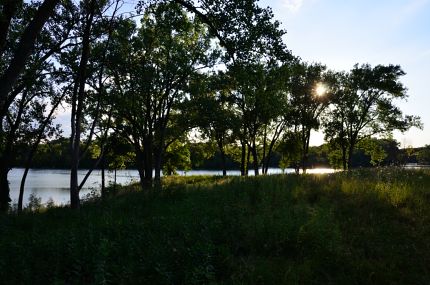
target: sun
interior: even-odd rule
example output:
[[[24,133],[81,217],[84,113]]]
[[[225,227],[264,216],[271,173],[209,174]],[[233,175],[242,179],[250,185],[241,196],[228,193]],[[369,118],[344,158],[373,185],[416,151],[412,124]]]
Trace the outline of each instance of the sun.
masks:
[[[315,90],[316,95],[319,97],[324,96],[327,91],[327,87],[322,83],[317,83]]]

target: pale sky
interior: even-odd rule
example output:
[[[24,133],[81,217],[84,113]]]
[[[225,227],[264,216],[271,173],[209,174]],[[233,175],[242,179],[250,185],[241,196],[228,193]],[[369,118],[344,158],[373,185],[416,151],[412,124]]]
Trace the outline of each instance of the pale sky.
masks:
[[[272,6],[276,19],[282,22],[282,26],[287,30],[285,42],[294,55],[300,56],[303,60],[311,62],[320,62],[335,70],[350,70],[355,63],[386,64],[400,64],[407,75],[403,77],[402,81],[408,89],[409,98],[407,102],[399,103],[405,114],[418,115],[424,124],[424,131],[413,129],[404,134],[396,133],[395,138],[400,142],[402,147],[409,145],[420,146],[430,143],[430,70],[430,0],[297,0],[265,0],[260,2],[262,6]],[[315,134],[310,141],[317,146],[323,142],[323,134]]]

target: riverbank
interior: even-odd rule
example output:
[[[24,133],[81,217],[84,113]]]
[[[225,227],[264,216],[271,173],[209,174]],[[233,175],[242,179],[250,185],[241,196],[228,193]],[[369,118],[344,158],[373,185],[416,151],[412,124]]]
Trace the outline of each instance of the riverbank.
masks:
[[[27,178],[23,201],[26,206],[31,200],[35,197],[40,198],[41,203],[45,204],[51,201],[57,206],[70,204],[70,169],[30,169]],[[125,185],[139,181],[139,174],[137,170],[133,169],[125,169],[127,170],[105,171],[105,185],[116,183],[116,184]],[[81,199],[86,199],[88,195],[100,194],[101,182],[102,177],[100,170],[94,170],[91,174],[80,192]],[[24,169],[22,168],[14,168],[9,173],[8,177],[10,184],[10,196],[12,200],[12,205],[16,205],[18,201],[20,185]],[[222,170],[190,170],[188,171],[178,171],[178,175],[183,176],[191,176],[222,175]],[[269,168],[268,174],[294,173],[294,169],[287,168],[283,170],[279,168]],[[309,173],[328,173],[335,171],[329,168],[317,168],[308,170]],[[79,182],[82,180],[89,170],[82,169],[78,171]],[[240,170],[227,170],[228,176],[240,176]],[[250,170],[251,177],[255,173]]]
[[[129,189],[122,190],[121,194],[107,200],[85,204],[79,214],[66,208],[55,208],[42,213],[0,217],[0,280],[6,284],[50,284],[120,283],[147,284],[429,284],[430,278],[430,172],[426,170],[374,169],[324,175],[277,175],[262,177],[178,177],[164,180],[164,190],[148,194]]]

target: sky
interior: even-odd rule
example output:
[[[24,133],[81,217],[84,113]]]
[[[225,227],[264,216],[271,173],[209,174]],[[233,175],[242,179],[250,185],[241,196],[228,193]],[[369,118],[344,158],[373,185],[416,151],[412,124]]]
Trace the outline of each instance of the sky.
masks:
[[[285,43],[295,56],[300,56],[304,61],[313,62],[319,62],[326,64],[329,69],[349,71],[355,63],[369,63],[373,66],[379,64],[399,64],[407,74],[400,80],[408,89],[408,102],[397,102],[405,114],[420,116],[424,125],[424,130],[413,129],[403,134],[395,133],[394,138],[398,140],[402,147],[410,146],[419,147],[430,143],[430,12],[430,0],[295,0],[262,0],[259,4],[264,7],[270,6],[273,10],[276,19],[282,23],[282,28],[286,29]],[[323,143],[323,134],[314,132],[311,139],[311,145],[317,145]]]

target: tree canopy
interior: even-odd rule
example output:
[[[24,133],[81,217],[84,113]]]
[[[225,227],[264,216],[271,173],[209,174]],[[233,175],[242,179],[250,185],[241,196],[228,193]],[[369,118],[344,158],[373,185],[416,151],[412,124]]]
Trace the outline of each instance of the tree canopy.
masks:
[[[309,63],[292,54],[284,40],[286,32],[275,18],[271,9],[259,6],[258,0],[161,0],[137,1],[138,18],[122,12],[123,0],[49,0],[28,2],[5,0],[0,5],[0,208],[7,209],[10,201],[7,175],[17,159],[24,159],[26,171],[39,159],[38,152],[46,154],[51,144],[56,146],[56,151],[67,152],[67,162],[71,171],[70,184],[71,207],[80,208],[80,190],[93,170],[98,167],[122,167],[126,160],[134,160],[131,164],[139,170],[142,190],[147,190],[160,181],[162,174],[169,175],[181,168],[187,169],[193,165],[192,158],[219,155],[219,168],[227,175],[227,164],[234,160],[240,165],[241,175],[247,175],[252,168],[255,174],[266,174],[276,155],[282,166],[306,170],[309,158],[317,154],[309,145],[312,131],[323,131],[328,144],[318,151],[334,164],[350,170],[358,148],[376,166],[395,158],[389,153],[398,146],[390,140],[393,131],[422,126],[418,116],[405,115],[396,103],[407,98],[407,90],[401,81],[404,72],[399,65],[382,65],[356,64],[349,72],[328,70],[324,63]],[[54,119],[61,108],[70,114],[68,145],[59,136],[66,126],[56,126]],[[78,179],[78,168],[89,168],[85,179]],[[426,154],[425,149],[417,155],[422,162]],[[22,178],[21,195],[24,190],[26,173]],[[18,150],[25,149],[25,155],[18,155]]]

